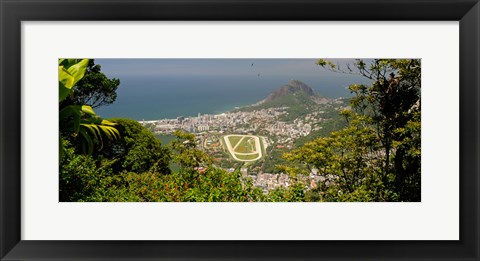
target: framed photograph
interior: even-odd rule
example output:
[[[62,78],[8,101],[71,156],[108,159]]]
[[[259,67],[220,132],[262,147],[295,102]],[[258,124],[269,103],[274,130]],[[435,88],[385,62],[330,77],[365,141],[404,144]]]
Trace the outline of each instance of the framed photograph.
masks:
[[[480,7],[478,1],[406,1],[162,1],[14,1],[0,0],[1,36],[0,209],[0,260],[96,259],[167,260],[233,259],[244,260],[280,259],[299,260],[479,260],[478,94]]]

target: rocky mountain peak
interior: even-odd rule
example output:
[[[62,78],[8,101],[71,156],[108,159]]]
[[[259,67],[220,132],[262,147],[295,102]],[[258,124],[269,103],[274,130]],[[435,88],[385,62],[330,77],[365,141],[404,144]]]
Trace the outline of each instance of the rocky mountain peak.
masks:
[[[272,101],[286,95],[293,94],[300,92],[303,92],[309,96],[314,96],[315,94],[312,88],[310,87],[306,84],[298,80],[291,80],[290,82],[285,85],[281,86],[281,87],[270,94],[269,94],[265,100],[266,101]]]

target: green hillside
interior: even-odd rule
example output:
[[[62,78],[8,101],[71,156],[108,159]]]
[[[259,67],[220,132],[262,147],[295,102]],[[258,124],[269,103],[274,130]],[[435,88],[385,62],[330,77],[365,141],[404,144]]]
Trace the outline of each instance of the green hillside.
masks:
[[[254,105],[241,108],[237,111],[251,111],[271,108],[288,107],[286,110],[288,114],[281,117],[281,120],[286,121],[290,121],[307,114],[316,108],[318,108],[319,103],[324,103],[329,100],[317,94],[306,84],[297,80],[293,80],[281,87],[267,96],[264,100]]]

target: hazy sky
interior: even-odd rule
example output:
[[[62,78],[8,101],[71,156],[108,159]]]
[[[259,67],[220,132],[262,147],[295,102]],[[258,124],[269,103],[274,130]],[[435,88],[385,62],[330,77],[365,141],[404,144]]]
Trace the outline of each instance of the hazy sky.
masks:
[[[314,77],[345,77],[345,75],[340,75],[326,70],[315,64],[318,59],[95,59],[95,64],[102,64],[102,71],[110,77],[133,76],[200,76],[236,76],[249,75],[274,76],[290,76],[293,78],[316,76]],[[344,60],[333,59],[341,64],[347,63],[352,63],[353,59]]]

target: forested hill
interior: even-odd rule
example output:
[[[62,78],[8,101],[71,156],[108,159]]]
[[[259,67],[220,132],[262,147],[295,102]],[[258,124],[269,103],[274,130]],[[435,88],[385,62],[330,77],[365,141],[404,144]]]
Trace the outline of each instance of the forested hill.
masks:
[[[329,103],[330,99],[323,97],[317,93],[310,87],[306,84],[298,80],[291,80],[290,82],[280,87],[271,93],[264,99],[253,105],[244,107],[239,109],[241,111],[249,111],[279,107],[288,107],[288,111],[291,116],[297,115],[300,112],[307,112],[317,105]]]
[[[315,97],[316,95],[311,87],[300,81],[296,80],[292,80],[287,84],[282,86],[273,92],[268,95],[265,99],[260,102],[262,103],[266,103],[273,102],[276,100],[283,98],[285,96],[291,96],[299,93],[303,93],[308,97]]]

